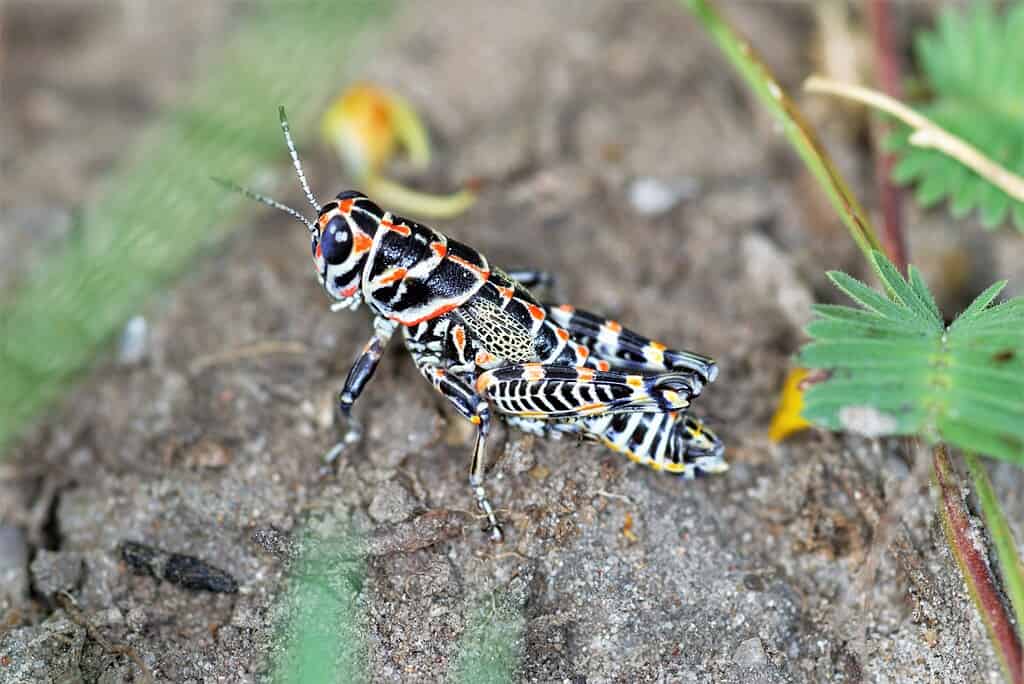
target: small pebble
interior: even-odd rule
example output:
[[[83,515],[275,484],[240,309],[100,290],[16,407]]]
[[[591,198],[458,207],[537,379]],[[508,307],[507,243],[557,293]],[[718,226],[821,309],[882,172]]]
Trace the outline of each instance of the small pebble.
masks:
[[[185,463],[190,467],[205,468],[221,468],[230,464],[232,459],[231,453],[221,444],[213,440],[203,438],[187,447],[184,456]]]
[[[84,570],[83,558],[80,554],[71,552],[57,552],[44,549],[40,549],[31,565],[34,588],[41,594],[48,596],[54,595],[61,591],[74,592],[80,584],[83,576]]]
[[[29,583],[28,560],[28,548],[25,534],[22,528],[14,526],[0,526],[0,609],[20,604],[28,597]]]
[[[537,464],[527,472],[534,479],[538,481],[544,481],[550,474],[550,469],[542,464]]]
[[[416,508],[416,503],[411,494],[403,487],[395,481],[388,481],[380,484],[368,508],[368,514],[375,521],[381,523],[394,523],[403,521],[409,518]]]
[[[684,200],[694,197],[699,189],[699,184],[694,178],[685,178],[669,181],[651,177],[643,177],[633,180],[628,189],[628,195],[631,206],[641,215],[652,216],[663,214],[672,209]]]
[[[765,590],[765,583],[763,579],[760,575],[751,573],[744,576],[743,581],[744,587],[750,591],[757,592],[761,592]]]
[[[149,331],[146,319],[141,314],[133,317],[125,324],[120,338],[118,356],[118,362],[124,365],[134,365],[140,363],[145,357],[148,351]]]
[[[754,668],[763,666],[767,664],[767,655],[759,638],[753,637],[740,643],[733,655],[733,662],[741,668]]]

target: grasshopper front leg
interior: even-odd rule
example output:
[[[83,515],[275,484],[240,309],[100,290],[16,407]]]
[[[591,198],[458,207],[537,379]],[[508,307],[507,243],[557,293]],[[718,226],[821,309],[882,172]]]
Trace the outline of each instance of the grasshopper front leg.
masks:
[[[325,461],[329,464],[334,462],[347,448],[361,440],[363,432],[362,423],[351,414],[353,405],[376,370],[385,349],[396,327],[395,323],[379,316],[374,319],[374,334],[364,347],[350,369],[343,388],[339,393],[337,401],[338,409],[344,431],[342,439],[326,454]]]

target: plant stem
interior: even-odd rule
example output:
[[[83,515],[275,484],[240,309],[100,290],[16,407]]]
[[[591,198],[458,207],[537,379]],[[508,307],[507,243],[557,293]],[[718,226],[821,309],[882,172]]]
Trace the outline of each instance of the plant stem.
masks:
[[[932,148],[957,160],[1018,201],[1024,202],[1024,178],[1013,173],[986,156],[970,144],[946,131],[922,115],[887,95],[864,87],[841,83],[813,75],[805,81],[804,87],[809,92],[830,94],[862,103],[891,115],[915,129],[910,138],[911,144],[925,148]]]
[[[882,214],[882,237],[886,253],[903,275],[907,276],[908,254],[905,234],[902,225],[902,192],[891,180],[895,159],[894,155],[884,150],[883,141],[889,127],[886,122],[876,120],[871,128],[875,158],[875,165],[879,194],[879,202]],[[883,91],[897,99],[902,97],[900,58],[893,47],[891,0],[869,0],[868,7],[873,30],[876,79]]]
[[[975,488],[985,522],[999,561],[999,569],[1014,612],[1019,636],[1024,622],[1024,569],[1017,551],[1012,532],[993,489],[991,481],[982,460],[974,453],[966,452],[964,457]]]
[[[784,92],[768,68],[758,57],[747,41],[738,36],[707,0],[680,0],[698,19],[751,89],[781,125],[789,141],[822,187],[869,264],[874,267],[871,250],[883,249],[866,213],[854,196],[795,104]]]
[[[1020,641],[1000,596],[995,580],[975,540],[968,513],[945,446],[939,443],[933,449],[933,458],[938,496],[938,503],[948,543],[960,567],[973,600],[979,611],[988,630],[991,641],[1000,659],[1007,678],[1015,684],[1024,683],[1024,668]]]

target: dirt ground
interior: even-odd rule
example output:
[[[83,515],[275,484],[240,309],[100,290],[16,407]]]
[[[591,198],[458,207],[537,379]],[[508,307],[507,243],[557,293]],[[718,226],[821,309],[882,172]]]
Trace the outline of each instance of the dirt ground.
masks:
[[[492,592],[513,587],[526,623],[519,681],[530,682],[964,682],[999,681],[996,661],[934,516],[925,478],[901,445],[811,432],[776,447],[765,432],[811,301],[834,301],[823,268],[861,271],[856,250],[777,132],[689,17],[671,2],[464,2],[410,4],[399,12],[383,47],[360,76],[390,86],[413,101],[428,121],[439,150],[424,185],[441,189],[475,176],[488,181],[478,205],[441,229],[508,267],[534,266],[558,273],[566,301],[609,314],[658,339],[716,356],[723,371],[696,406],[727,443],[727,475],[690,483],[639,468],[599,446],[539,441],[499,429],[489,487],[509,537],[501,548],[488,543],[465,483],[470,439],[395,343],[356,408],[368,426],[365,441],[326,476],[318,459],[337,438],[330,409],[353,356],[371,334],[366,314],[331,314],[311,274],[305,233],[265,210],[143,313],[149,338],[135,359],[112,352],[16,449],[2,471],[0,682],[130,681],[139,671],[109,644],[130,645],[161,682],[250,682],[268,677],[287,564],[275,546],[311,519],[349,517],[377,541],[358,600],[369,636],[366,658],[374,681],[436,681],[447,676],[473,606]],[[0,188],[5,267],[29,268],[43,248],[27,226],[48,230],[100,190],[106,170],[143,124],[181,94],[231,18],[230,4],[149,3],[142,21],[101,4],[8,2],[4,32],[32,29],[36,38],[6,40],[4,182]],[[995,269],[1020,293],[1023,258],[1009,236],[991,238],[910,208],[911,246],[949,306],[970,295],[970,277],[944,287],[949,254],[971,254],[967,272],[987,282]],[[791,89],[810,71],[811,15],[798,4],[734,3],[725,7]],[[238,593],[210,594],[131,573],[117,549],[126,539],[193,556],[228,572],[239,585]],[[697,189],[657,216],[638,211],[630,192],[643,178]],[[866,148],[835,137],[835,155],[870,204],[873,186]],[[327,152],[309,152],[306,169],[321,196],[344,183]],[[892,509],[891,544],[868,575],[875,525]],[[54,600],[61,589],[73,594],[90,630]],[[1020,474],[1006,467],[996,474],[1004,493],[1020,487]],[[286,345],[282,353],[242,353],[267,342]],[[297,187],[281,198],[301,206]]]

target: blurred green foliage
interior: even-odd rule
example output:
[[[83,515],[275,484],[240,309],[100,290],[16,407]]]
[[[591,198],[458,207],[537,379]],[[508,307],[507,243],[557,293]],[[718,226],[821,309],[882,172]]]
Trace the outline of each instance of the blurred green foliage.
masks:
[[[278,104],[288,106],[300,137],[315,130],[314,122],[325,102],[343,87],[345,74],[362,59],[360,33],[390,12],[392,2],[308,0],[266,1],[241,4],[236,33],[227,39],[221,64],[208,68],[187,103],[170,112],[144,133],[130,161],[107,179],[102,200],[84,209],[70,239],[44,246],[49,252],[42,270],[15,292],[5,293],[0,304],[0,451],[25,424],[65,391],[72,376],[86,367],[129,317],[139,312],[173,277],[193,266],[201,249],[223,238],[234,224],[226,219],[241,200],[209,180],[212,175],[248,181],[262,168],[288,158],[276,120]]]
[[[1017,175],[1024,175],[1024,2],[1018,2],[1000,18],[989,2],[978,2],[967,12],[950,7],[943,9],[935,31],[922,31],[915,36],[915,54],[932,99],[918,108],[920,113],[945,130],[971,144],[985,155]],[[1024,205],[956,160],[935,149],[916,146],[910,142],[911,130],[903,125],[887,143],[901,159],[892,172],[894,180],[901,183],[916,182],[915,198],[923,206],[931,206],[948,198],[953,216],[960,219],[976,208],[985,228],[997,228],[1010,217],[1019,230],[1024,231]]]
[[[300,537],[290,569],[287,590],[274,606],[280,617],[277,621],[276,651],[273,656],[273,670],[272,681],[278,684],[328,684],[370,681],[366,674],[367,645],[364,625],[365,615],[360,606],[360,598],[366,579],[365,563],[361,554],[361,538],[346,525],[339,531],[309,530]]]
[[[503,683],[512,681],[514,673],[520,661],[525,644],[525,617],[511,592],[501,589],[491,594],[470,610],[467,626],[459,642],[452,680],[461,684],[475,684],[481,682]]]

